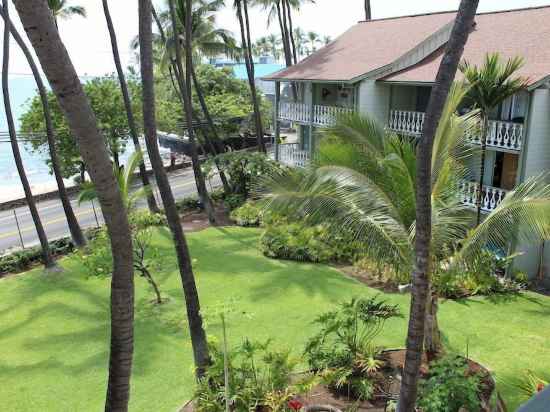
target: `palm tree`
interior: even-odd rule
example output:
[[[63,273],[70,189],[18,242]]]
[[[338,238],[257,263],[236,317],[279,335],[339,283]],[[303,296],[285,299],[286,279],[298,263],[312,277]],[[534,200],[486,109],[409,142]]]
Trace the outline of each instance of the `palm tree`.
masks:
[[[364,0],[365,19],[367,21],[371,20],[372,18],[371,7],[370,0]]]
[[[75,16],[87,17],[86,9],[82,6],[69,6],[67,0],[48,0],[48,5],[53,14],[56,26],[59,19],[65,20]]]
[[[153,67],[152,26],[152,12],[150,0],[139,0],[139,34],[141,71],[143,90],[143,107],[144,129],[148,151],[161,195],[167,219],[173,238],[184,293],[197,376],[202,376],[209,362],[208,348],[202,322],[199,299],[187,244],[180,222],[174,199],[159,151],[156,133],[155,101]],[[172,0],[170,2],[172,14],[174,9]]]
[[[111,45],[115,64],[123,98],[127,117],[130,134],[134,145],[134,149],[135,153],[141,153],[141,148],[137,129],[128,88],[125,77],[120,58],[115,30],[108,6],[108,0],[103,0],[102,2],[106,21],[110,37]],[[139,171],[143,186],[150,189],[150,184],[143,158],[139,165]],[[153,194],[151,190],[148,190],[147,202],[150,211],[154,213],[158,213],[159,209]]]
[[[133,270],[133,252],[130,228],[125,207],[122,201],[116,180],[112,174],[111,162],[104,139],[100,132],[94,113],[79,81],[76,71],[62,42],[46,2],[32,2],[24,1],[15,3],[20,19],[50,84],[67,119],[72,134],[76,137],[78,146],[91,178],[96,186],[111,243],[114,266],[111,282],[111,336],[108,384],[105,411],[127,411],[128,404],[133,352],[133,312],[134,293]]]
[[[323,36],[322,40],[321,41],[325,47],[327,45],[332,41],[332,38],[329,36]]]
[[[26,201],[30,211],[38,236],[41,245],[44,264],[47,269],[54,267],[55,263],[51,254],[48,240],[38,212],[26,174],[19,148],[11,106],[9,90],[9,78],[10,38],[10,28],[11,24],[7,23],[9,17],[8,0],[3,0],[2,5],[4,23],[3,50],[2,79],[2,88],[4,104],[10,139],[11,146],[18,173],[24,190]]]
[[[528,86],[528,79],[514,75],[523,65],[523,59],[519,57],[511,58],[504,64],[501,61],[499,53],[486,55],[484,65],[479,68],[465,61],[460,65],[460,69],[466,79],[472,86],[470,93],[470,98],[481,111],[481,128],[480,132],[481,140],[481,162],[479,182],[479,187],[477,195],[477,225],[481,220],[481,211],[483,192],[483,183],[485,171],[485,163],[488,128],[488,119],[490,111],[498,106],[505,100],[524,89]]]
[[[365,245],[364,252],[374,261],[390,267],[397,273],[411,273],[415,265],[414,243],[418,235],[416,212],[417,206],[417,185],[415,179],[420,153],[416,153],[415,143],[388,132],[374,122],[357,113],[340,119],[336,125],[326,130],[320,144],[312,170],[288,170],[264,178],[261,193],[266,208],[311,224],[326,224],[330,234],[338,235],[346,232]],[[471,230],[475,218],[470,209],[462,204],[459,183],[468,176],[467,164],[469,159],[477,154],[467,138],[478,122],[478,112],[460,116],[454,114],[468,89],[461,85],[456,85],[451,91],[435,136],[431,161],[431,205],[433,221],[428,259],[431,268],[435,270],[452,264],[469,266],[487,248],[504,248],[514,237],[533,243],[550,235],[547,223],[550,218],[550,187],[542,177],[529,180],[515,188],[482,224]],[[437,321],[436,303],[432,315]]]
[[[207,213],[210,223],[215,223],[215,214],[213,206],[206,187],[204,175],[202,172],[198,155],[193,122],[193,113],[191,95],[191,88],[192,74],[194,71],[192,57],[192,11],[188,11],[182,0],[178,0],[178,5],[183,6],[183,19],[185,31],[184,42],[185,40],[185,70],[182,64],[183,60],[176,9],[173,0],[169,0],[170,16],[172,20],[172,27],[176,29],[172,32],[175,53],[174,68],[179,87],[179,93],[182,99],[191,149],[191,156],[193,169],[197,188],[201,201]],[[212,130],[216,129],[212,124]]]
[[[14,26],[9,21],[5,24],[8,24],[13,37],[25,56],[33,74],[42,104],[46,128],[46,134],[50,156],[50,160],[56,181],[59,195],[66,218],[70,233],[74,243],[78,248],[86,245],[86,239],[76,217],[68,196],[60,169],[52,120],[51,112],[48,101],[47,92],[38,68],[30,51],[26,44]]]
[[[201,0],[194,2],[195,6],[192,12],[192,34],[193,54],[199,59],[204,56],[210,57],[215,56],[222,52],[229,54],[235,53],[236,48],[235,41],[232,35],[224,29],[216,28],[215,19],[216,14],[224,4],[222,0],[213,0],[209,1]],[[182,86],[184,84],[183,73],[177,68],[176,53],[175,47],[176,43],[174,33],[179,33],[177,37],[181,40],[186,38],[181,32],[185,27],[185,8],[183,3],[179,0],[176,11],[177,24],[173,26],[170,12],[162,13],[159,17],[153,8],[153,13],[159,33],[156,42],[160,49],[165,50],[161,64],[161,68],[168,61],[169,73],[173,81],[172,82],[184,106]],[[210,150],[214,155],[225,152],[225,148],[219,136],[205,100],[203,92],[193,64],[191,71],[193,83],[197,97],[212,137],[206,133],[202,133]],[[229,192],[229,185],[224,172],[220,170],[219,175],[225,191]],[[166,31],[172,34],[170,38],[166,36]]]
[[[421,363],[425,332],[426,308],[430,286],[429,280],[430,266],[429,257],[432,228],[431,178],[432,170],[432,150],[442,111],[454,78],[468,38],[473,26],[479,0],[461,0],[452,30],[431,93],[426,114],[424,126],[417,150],[416,191],[415,268],[413,274],[411,305],[407,335],[407,348],[398,408],[398,412],[412,412],[415,407],[418,388],[418,380]]]
[[[299,27],[297,27],[294,31],[294,37],[297,51],[298,59],[302,59],[300,58],[305,55],[305,44],[307,40],[306,37],[306,33]]]
[[[307,40],[309,40],[311,53],[314,53],[316,50],[316,45],[319,41],[319,35],[316,33],[312,31],[311,31],[307,33]]]
[[[254,54],[257,56],[264,56],[270,53],[270,44],[267,38],[268,37],[262,37],[258,39],[254,45]]]
[[[258,150],[262,152],[266,152],[264,142],[264,138],[262,122],[260,109],[259,98],[257,94],[255,83],[254,64],[251,49],[250,31],[248,15],[248,5],[247,0],[234,0],[234,6],[236,9],[240,27],[242,48],[244,53],[246,66],[254,113]]]
[[[281,43],[281,41],[280,37],[279,37],[274,34],[269,34],[271,35],[267,36],[267,40],[269,45],[269,49],[271,54],[276,61],[278,61],[280,57],[280,51],[279,47]]]
[[[137,200],[149,196],[151,191],[150,187],[144,186],[136,190],[132,190],[135,172],[143,162],[143,155],[141,151],[132,153],[126,165],[119,167],[113,163],[113,174],[118,184],[119,191],[121,195],[124,206],[129,212],[134,210],[136,205]],[[81,186],[81,190],[78,197],[79,204],[86,201],[90,201],[98,197],[98,193],[93,182],[86,182]]]

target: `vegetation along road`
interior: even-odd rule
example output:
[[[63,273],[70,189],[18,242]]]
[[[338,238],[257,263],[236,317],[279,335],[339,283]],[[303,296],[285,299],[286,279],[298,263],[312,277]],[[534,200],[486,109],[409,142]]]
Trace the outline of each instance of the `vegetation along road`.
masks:
[[[21,242],[27,247],[37,244],[39,240],[27,205],[15,209],[21,234],[20,236],[13,210],[0,211],[0,253],[10,248],[21,247]],[[53,239],[70,235],[61,202],[56,199],[41,202],[37,204],[40,215],[43,221],[48,238]],[[103,223],[103,219],[98,202],[85,202],[79,205],[75,196],[71,201],[80,225],[84,228],[89,228]],[[169,178],[175,198],[179,199],[196,194],[196,187],[192,169],[183,169],[170,174]],[[154,193],[159,205],[162,204],[160,197],[155,187]],[[139,207],[146,207],[146,202],[142,199],[139,203]],[[212,185],[218,181],[213,179]]]

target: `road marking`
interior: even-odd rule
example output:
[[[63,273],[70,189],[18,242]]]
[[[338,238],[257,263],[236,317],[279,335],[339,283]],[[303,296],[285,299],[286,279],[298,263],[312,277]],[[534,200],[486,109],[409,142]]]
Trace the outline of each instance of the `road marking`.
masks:
[[[52,224],[59,223],[66,220],[65,214],[62,214],[62,217],[43,222],[43,226],[47,226]],[[0,235],[0,239],[5,239],[17,235],[19,231],[11,231],[13,232],[5,233]],[[190,181],[192,182],[188,182],[178,185],[172,186],[172,189],[175,189],[195,185],[195,181]],[[93,209],[88,209],[90,210],[75,213],[75,216],[79,217],[93,213]],[[22,228],[20,232],[26,232],[30,231],[35,230],[35,226],[27,226],[29,227]]]

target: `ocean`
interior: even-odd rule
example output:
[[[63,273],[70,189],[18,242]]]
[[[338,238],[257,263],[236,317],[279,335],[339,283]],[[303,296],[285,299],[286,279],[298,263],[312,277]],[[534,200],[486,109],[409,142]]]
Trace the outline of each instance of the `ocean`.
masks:
[[[47,150],[43,153],[32,153],[29,143],[19,142],[19,146],[26,172],[33,194],[37,194],[51,191],[57,188],[55,180],[46,163],[48,156]],[[16,168],[10,143],[7,137],[0,140],[0,202],[14,199],[22,198],[24,194]],[[15,76],[10,76],[9,82],[10,98],[17,131],[20,125],[19,119],[28,107],[31,99],[37,94],[36,85],[32,76]],[[0,131],[5,133],[8,129],[2,93],[0,93]],[[133,146],[130,142],[125,153],[121,155],[121,162],[128,158],[133,151]],[[65,184],[69,185],[73,184],[72,179],[68,179]],[[162,153],[170,150],[161,149]]]

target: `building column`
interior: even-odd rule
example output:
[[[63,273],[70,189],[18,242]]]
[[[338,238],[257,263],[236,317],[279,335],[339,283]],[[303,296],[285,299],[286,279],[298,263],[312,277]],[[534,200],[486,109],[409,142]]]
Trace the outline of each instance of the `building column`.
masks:
[[[276,80],[275,85],[275,92],[274,115],[273,123],[274,127],[274,152],[275,160],[279,162],[279,146],[280,132],[279,115],[280,93],[280,82]]]

